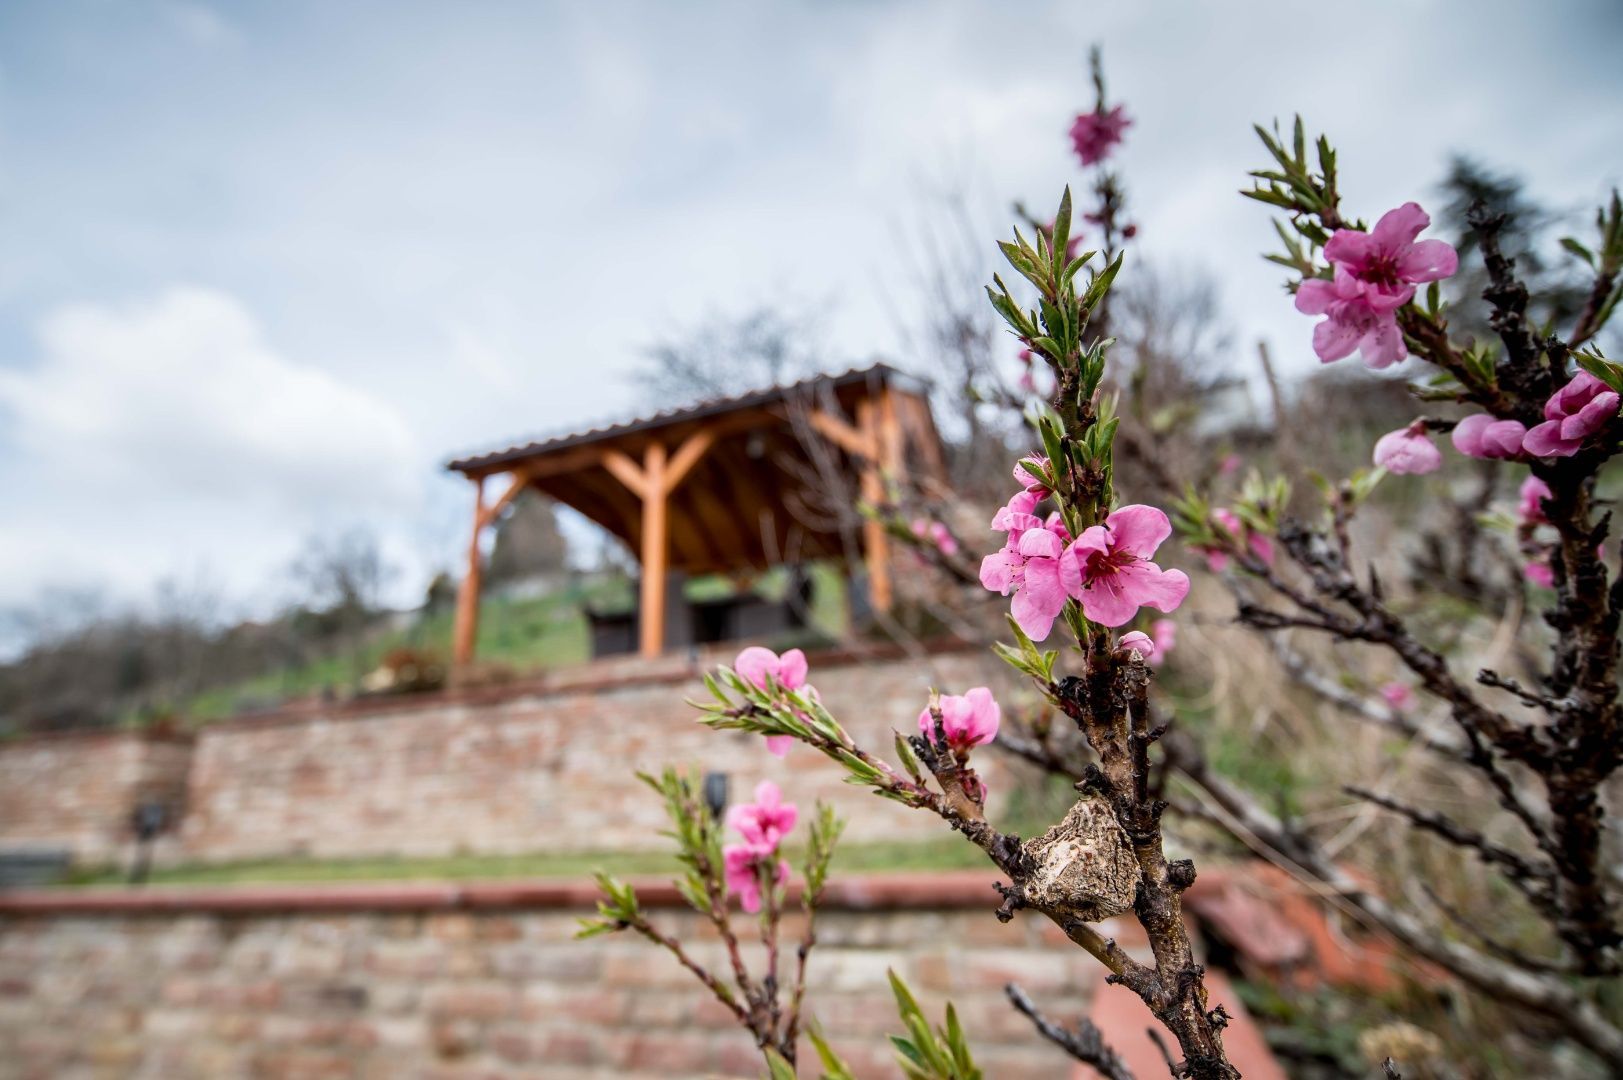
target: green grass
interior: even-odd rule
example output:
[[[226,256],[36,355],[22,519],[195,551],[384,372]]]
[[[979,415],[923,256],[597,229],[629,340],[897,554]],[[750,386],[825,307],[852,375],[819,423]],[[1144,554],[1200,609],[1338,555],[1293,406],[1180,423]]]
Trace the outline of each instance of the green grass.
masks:
[[[433,880],[440,881],[535,877],[584,877],[601,870],[620,876],[675,874],[679,868],[675,856],[667,852],[591,852],[517,855],[463,855],[423,858],[281,859],[213,865],[185,865],[155,870],[149,879],[156,884],[212,885],[258,883],[271,884]],[[835,856],[835,874],[874,871],[938,870],[987,867],[985,856],[970,843],[952,835],[914,842],[889,842],[841,845]],[[110,867],[76,873],[69,885],[110,885],[124,881],[122,869]],[[797,866],[803,854],[791,848],[786,855]]]
[[[600,580],[539,597],[514,599],[490,594],[482,599],[476,649],[480,661],[522,673],[581,663],[590,659],[589,630],[584,608],[588,605],[602,609],[629,609],[635,602],[633,583],[628,580]],[[226,686],[214,688],[176,704],[173,712],[194,723],[207,722],[329,691],[344,695],[353,691],[364,674],[376,668],[387,653],[402,646],[420,649],[445,657],[449,656],[454,613],[448,609],[423,617],[410,627],[372,634],[363,645],[290,665]],[[844,578],[834,566],[817,564],[809,568],[815,585],[807,640],[835,640],[843,634],[847,617]],[[690,599],[712,599],[732,593],[734,586],[724,577],[695,578],[686,589]],[[760,576],[756,589],[764,596],[781,599],[786,583],[786,572],[779,569]]]

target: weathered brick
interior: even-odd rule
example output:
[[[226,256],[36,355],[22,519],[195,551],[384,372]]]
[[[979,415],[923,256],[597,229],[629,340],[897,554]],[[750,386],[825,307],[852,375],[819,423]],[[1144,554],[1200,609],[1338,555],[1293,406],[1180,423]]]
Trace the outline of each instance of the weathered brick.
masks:
[[[629,1035],[625,1064],[635,1069],[657,1070],[667,1075],[697,1075],[709,1068],[715,1056],[716,1036],[705,1034],[648,1033]]]
[[[516,1014],[521,1000],[520,990],[510,985],[497,982],[486,983],[456,984],[432,989],[425,997],[424,1004],[430,1016],[448,1018],[494,1019]]]

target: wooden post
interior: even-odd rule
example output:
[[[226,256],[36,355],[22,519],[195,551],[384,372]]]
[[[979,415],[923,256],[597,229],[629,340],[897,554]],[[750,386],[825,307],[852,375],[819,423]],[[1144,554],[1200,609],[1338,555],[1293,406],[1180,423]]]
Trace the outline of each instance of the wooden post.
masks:
[[[870,607],[876,613],[888,612],[892,608],[893,592],[890,574],[889,541],[884,522],[870,516],[864,522],[864,555],[868,578]],[[865,503],[876,508],[883,503],[885,494],[882,470],[884,451],[881,436],[881,424],[873,399],[864,399],[856,406],[857,419],[867,451],[861,473],[861,494]]]
[[[663,652],[665,611],[665,584],[668,549],[666,471],[666,449],[661,443],[651,443],[645,452],[642,472],[643,486],[643,509],[641,557],[640,652],[644,658],[657,658]]]
[[[482,570],[480,539],[487,520],[483,497],[484,491],[483,478],[475,478],[476,498],[475,511],[468,551],[468,565],[459,588],[453,634],[453,660],[456,665],[466,665],[474,659]]]

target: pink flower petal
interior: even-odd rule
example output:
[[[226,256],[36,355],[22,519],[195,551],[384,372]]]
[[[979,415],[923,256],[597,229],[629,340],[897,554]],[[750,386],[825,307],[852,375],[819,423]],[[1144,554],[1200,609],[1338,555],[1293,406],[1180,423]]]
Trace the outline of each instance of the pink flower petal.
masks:
[[[1077,596],[1084,585],[1089,557],[1096,555],[1106,555],[1110,552],[1111,536],[1103,525],[1094,525],[1084,530],[1080,537],[1072,542],[1060,560],[1060,578],[1065,591],[1073,596]]]
[[[1567,384],[1553,394],[1544,407],[1545,419],[1562,419],[1582,409],[1598,395],[1609,389],[1603,381],[1586,371],[1581,370]]]
[[[741,651],[734,663],[734,669],[740,676],[760,689],[766,689],[769,675],[775,675],[778,665],[778,656],[770,650],[759,646],[750,646]]]
[[[1132,504],[1120,508],[1109,515],[1104,523],[1110,534],[1110,547],[1112,551],[1123,551],[1143,559],[1151,558],[1159,546],[1171,534],[1172,528],[1168,516],[1158,508],[1141,504]]]
[[[1154,608],[1163,612],[1171,612],[1181,605],[1190,588],[1190,581],[1184,572],[1177,570],[1164,570],[1152,563],[1138,562],[1123,568],[1115,576],[1122,581],[1127,594],[1140,605]]]
[[[1344,358],[1356,350],[1363,335],[1363,328],[1358,324],[1341,321],[1334,318],[1327,318],[1315,326],[1312,339],[1313,349],[1322,363],[1330,363]]]
[[[1143,659],[1147,660],[1155,654],[1155,645],[1150,636],[1140,631],[1132,631],[1117,640],[1117,651],[1136,651]]]
[[[1383,369],[1401,361],[1408,355],[1402,336],[1394,318],[1389,317],[1378,320],[1360,340],[1359,347],[1364,364],[1371,369]]]
[[[1119,574],[1105,575],[1083,587],[1080,600],[1086,618],[1103,626],[1114,628],[1124,625],[1135,616],[1140,606],[1137,601],[1128,597],[1123,590]]]
[[[1015,573],[1023,566],[1024,561],[1017,552],[1006,547],[984,557],[980,569],[980,583],[989,590],[1006,596],[1015,583]]]
[[[1025,567],[1023,584],[1011,602],[1011,613],[1022,630],[1034,641],[1045,641],[1051,631],[1053,622],[1063,608],[1067,594],[1060,584],[1057,561],[1048,559],[1031,560]]]
[[[1316,278],[1303,281],[1296,292],[1295,306],[1298,311],[1304,314],[1315,315],[1325,314],[1331,305],[1339,299],[1332,282]]]
[[[1410,427],[1391,432],[1381,437],[1375,445],[1373,452],[1374,464],[1398,475],[1431,473],[1441,466],[1441,453],[1425,434]]]
[[[1553,571],[1548,563],[1540,561],[1530,561],[1524,565],[1523,571],[1526,578],[1540,587],[1548,589],[1554,587],[1554,578]]]
[[[808,663],[802,650],[795,648],[784,652],[779,659],[778,679],[786,689],[797,690],[804,685],[808,672]]]
[[[1413,243],[1420,232],[1430,225],[1430,217],[1417,203],[1410,201],[1382,215],[1371,232],[1371,236],[1384,252],[1390,253],[1398,251]]]
[[[1547,484],[1537,476],[1529,475],[1523,482],[1519,490],[1519,515],[1524,523],[1535,524],[1546,522],[1547,518],[1543,508],[1543,502],[1551,497],[1551,492]]]
[[[1018,550],[1021,556],[1028,559],[1035,558],[1057,559],[1063,552],[1064,545],[1059,536],[1045,528],[1036,528],[1025,531],[1021,536]]]
[[[1617,393],[1609,390],[1598,394],[1576,413],[1561,422],[1561,435],[1563,439],[1581,440],[1597,433],[1618,415],[1620,398]]]
[[[1458,256],[1454,246],[1444,241],[1433,238],[1413,244],[1397,261],[1398,274],[1406,281],[1417,283],[1425,283],[1453,276],[1458,267]]]
[[[1581,440],[1566,440],[1561,437],[1561,420],[1549,420],[1535,426],[1527,431],[1522,442],[1522,449],[1532,456],[1544,458],[1573,456],[1581,446]]]
[[[983,745],[993,741],[999,731],[1001,711],[990,689],[986,687],[976,687],[967,691],[964,697],[970,708],[970,727],[967,733],[973,745]]]

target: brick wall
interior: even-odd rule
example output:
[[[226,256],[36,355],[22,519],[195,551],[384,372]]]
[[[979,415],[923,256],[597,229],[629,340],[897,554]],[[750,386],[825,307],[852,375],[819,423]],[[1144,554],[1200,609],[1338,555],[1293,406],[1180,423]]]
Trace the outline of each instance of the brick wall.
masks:
[[[630,936],[572,941],[587,889],[555,883],[459,887],[435,885],[287,890],[152,890],[144,894],[77,892],[0,897],[0,1080],[71,1077],[256,1078],[433,1078],[437,1080],[576,1080],[761,1075],[753,1044],[669,956]],[[991,872],[836,881],[810,968],[813,1009],[860,1077],[897,1077],[884,1036],[899,1030],[884,973],[891,967],[905,975],[936,1019],[949,996],[955,1003],[989,1077],[1070,1075],[1066,1057],[1039,1040],[1002,999],[1001,985],[1015,976],[1055,1016],[1084,1012],[1103,969],[1045,922],[1021,916],[1004,926],[991,915]],[[661,909],[655,919],[691,942],[706,963],[717,960],[715,942],[690,914]],[[1105,926],[1131,947],[1130,927]]]
[[[204,728],[198,738],[182,835],[186,857],[207,862],[296,855],[422,855],[654,848],[663,820],[659,801],[631,780],[632,772],[674,765],[729,772],[734,800],[746,799],[759,778],[775,778],[790,798],[808,804],[818,795],[833,801],[850,820],[848,841],[940,835],[939,825],[842,783],[828,761],[799,746],[782,762],[765,753],[759,736],[703,729],[683,699],[703,695],[700,663],[669,657],[657,665],[641,661],[592,664],[529,686],[303,709]],[[983,650],[939,652],[922,658],[814,656],[811,680],[858,741],[890,755],[891,727],[911,728],[931,685],[954,691],[1008,676]],[[987,756],[993,792],[1010,791],[1001,759]]]
[[[175,815],[181,810],[192,753],[191,740],[129,732],[46,735],[0,744],[0,847],[60,847],[69,849],[80,862],[97,863],[120,858],[131,843],[130,815],[139,801],[156,798],[170,805]]]

